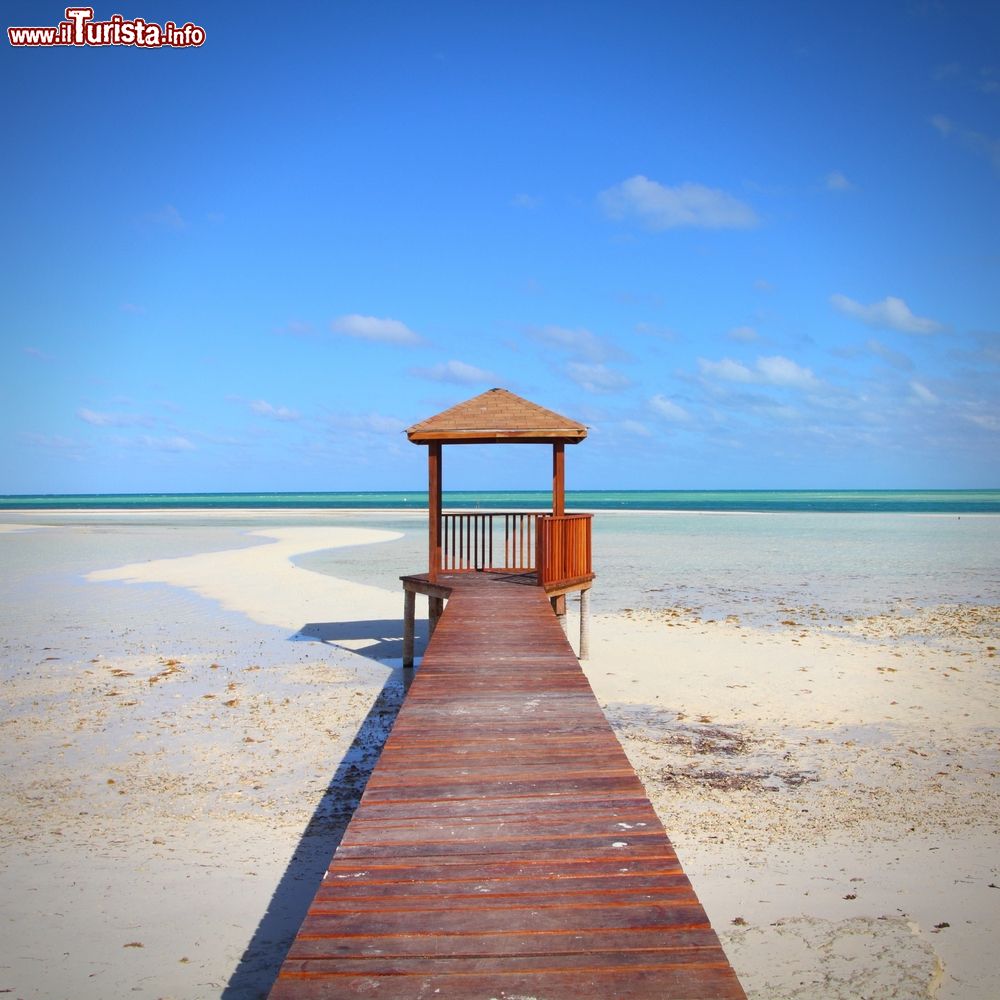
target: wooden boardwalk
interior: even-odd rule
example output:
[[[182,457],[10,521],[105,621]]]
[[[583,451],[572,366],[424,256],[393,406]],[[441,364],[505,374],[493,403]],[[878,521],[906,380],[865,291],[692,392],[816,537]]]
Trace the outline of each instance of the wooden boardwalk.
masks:
[[[603,714],[541,588],[528,578],[468,573],[441,579],[454,590],[366,790],[271,992],[273,1000],[322,997],[437,998],[444,1000],[571,1000],[744,998],[744,993],[643,789]]]

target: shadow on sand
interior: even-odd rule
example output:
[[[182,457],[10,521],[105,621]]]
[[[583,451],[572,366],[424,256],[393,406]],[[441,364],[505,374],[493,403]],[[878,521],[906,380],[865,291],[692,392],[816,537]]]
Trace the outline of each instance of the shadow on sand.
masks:
[[[357,806],[401,706],[413,673],[396,666],[376,699],[316,807],[254,933],[222,995],[222,1000],[255,1000],[266,997],[275,982],[282,963]],[[376,640],[363,648],[349,651],[377,659],[402,659],[401,622],[388,620],[307,624],[290,639],[294,641],[318,641],[332,645],[359,640]],[[419,656],[426,643],[426,621],[418,624],[415,649]]]
[[[364,656],[381,660],[401,659],[403,654],[402,621],[397,619],[344,622],[311,623],[304,625],[292,639],[296,641],[316,641],[345,648]],[[415,623],[415,643],[417,650],[424,647],[427,637],[427,623],[425,619]]]

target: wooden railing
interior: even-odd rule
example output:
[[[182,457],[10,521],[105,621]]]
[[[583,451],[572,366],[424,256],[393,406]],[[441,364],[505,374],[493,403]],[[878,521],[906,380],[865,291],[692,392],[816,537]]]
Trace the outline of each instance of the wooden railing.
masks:
[[[535,572],[535,562],[537,523],[541,514],[522,512],[469,512],[465,513],[442,513],[441,518],[441,572],[498,571]]]
[[[537,560],[539,581],[542,586],[549,587],[586,580],[592,577],[591,514],[569,514],[565,515],[549,515],[539,518],[537,529]]]
[[[537,574],[542,586],[555,586],[592,577],[591,530],[592,514],[555,515],[526,512],[479,512],[442,513],[440,527],[441,572],[452,573],[483,571],[501,571]]]

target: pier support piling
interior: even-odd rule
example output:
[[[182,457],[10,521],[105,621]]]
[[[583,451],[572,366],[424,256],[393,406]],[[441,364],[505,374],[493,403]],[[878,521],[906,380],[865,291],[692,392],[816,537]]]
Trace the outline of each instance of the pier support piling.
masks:
[[[433,635],[444,608],[444,599],[439,597],[429,596],[428,601],[429,632],[428,639]]]
[[[404,626],[403,649],[403,669],[412,669],[414,664],[414,643],[416,592],[406,587],[404,591]]]

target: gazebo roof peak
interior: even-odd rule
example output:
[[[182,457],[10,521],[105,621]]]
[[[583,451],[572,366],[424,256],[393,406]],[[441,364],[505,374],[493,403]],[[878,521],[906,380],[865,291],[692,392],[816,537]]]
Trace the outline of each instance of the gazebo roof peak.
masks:
[[[585,425],[540,406],[502,388],[494,388],[413,425],[405,432],[412,443],[577,443],[586,437],[587,429]]]

